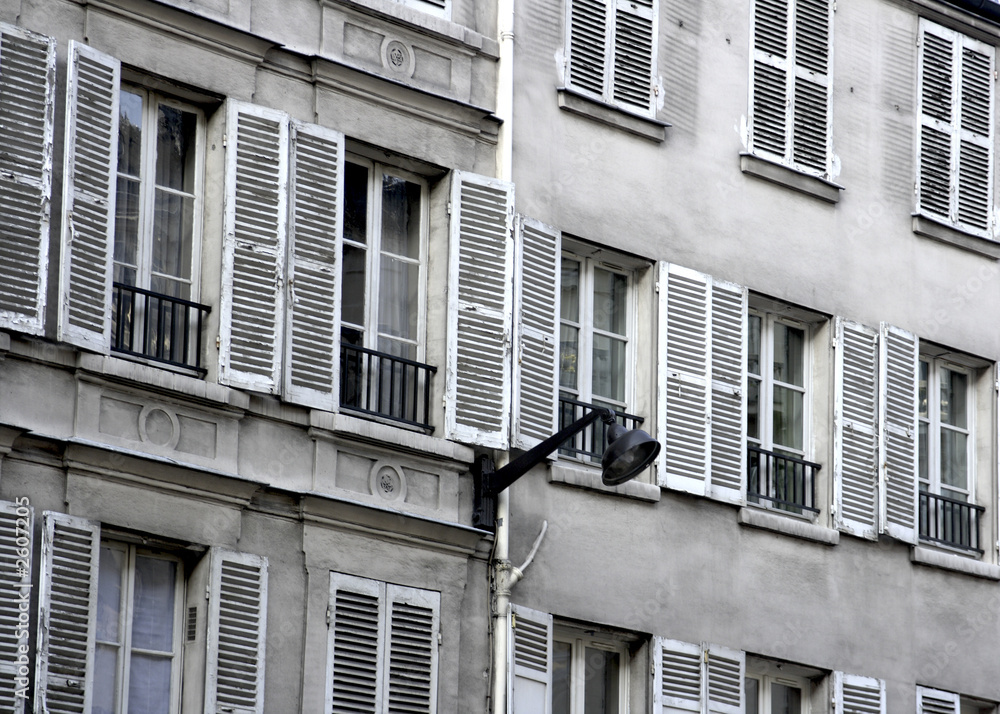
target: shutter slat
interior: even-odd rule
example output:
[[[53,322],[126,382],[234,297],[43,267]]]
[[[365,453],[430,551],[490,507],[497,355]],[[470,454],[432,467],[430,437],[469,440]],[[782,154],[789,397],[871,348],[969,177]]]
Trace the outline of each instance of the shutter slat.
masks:
[[[708,707],[708,712],[723,714],[741,714],[743,710],[743,687],[745,671],[745,652],[733,650],[715,645],[707,645],[707,662],[706,667]]]
[[[618,5],[615,14],[613,92],[613,97],[616,102],[633,107],[647,113],[653,111],[652,100],[654,44],[654,17],[644,12],[637,12],[626,6]]]
[[[712,382],[711,405],[711,464],[709,493],[713,498],[740,504],[744,499],[746,475],[745,410],[744,405],[746,388],[745,373],[747,336],[746,332],[747,288],[715,280],[712,287],[711,342],[711,368]]]
[[[406,712],[432,714],[436,709],[437,651],[437,636],[439,629],[439,594],[388,584],[386,588],[386,602],[388,609],[388,657],[385,699],[388,714],[402,714]]]
[[[328,680],[327,685],[328,699],[327,712],[379,712],[381,704],[381,661],[379,647],[384,638],[381,585],[374,581],[331,573],[330,631]]]
[[[917,686],[917,714],[960,714],[960,697],[954,693]]]
[[[880,353],[881,442],[880,447],[881,478],[884,485],[884,530],[890,535],[913,544],[917,544],[917,527],[916,518],[918,479],[918,415],[918,340],[914,335],[895,327],[883,324],[881,328]]]
[[[661,714],[666,711],[688,710],[698,712],[702,712],[703,686],[703,649],[700,645],[676,641],[656,636],[654,640],[653,655],[654,681],[654,714]]]
[[[570,4],[570,48],[568,80],[572,86],[601,97],[604,93],[607,70],[608,52],[609,10],[606,0],[572,0]]]
[[[834,714],[885,714],[886,709],[885,698],[885,684],[883,680],[838,672],[834,672]]]

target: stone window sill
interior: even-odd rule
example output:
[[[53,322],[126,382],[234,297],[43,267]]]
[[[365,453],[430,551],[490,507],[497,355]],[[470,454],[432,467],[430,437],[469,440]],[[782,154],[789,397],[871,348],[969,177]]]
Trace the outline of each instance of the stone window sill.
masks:
[[[658,143],[663,142],[666,137],[665,129],[671,125],[665,122],[633,114],[613,105],[601,102],[565,87],[559,87],[557,91],[559,108],[589,118],[607,125]]]
[[[946,552],[930,547],[918,545],[912,548],[911,555],[911,562],[924,565],[967,574],[977,577],[993,580],[1000,580],[1000,566],[982,562],[973,558]]]
[[[741,153],[741,172],[783,186],[814,197],[832,204],[838,203],[844,187],[827,180],[813,176],[764,158],[748,153]]]
[[[826,545],[838,545],[840,532],[794,517],[775,514],[759,508],[749,507],[742,507],[738,515],[738,522],[742,525],[772,531]]]
[[[573,464],[562,461],[557,461],[552,464],[549,470],[548,482],[553,483],[559,483],[650,502],[659,502],[661,489],[658,485],[642,482],[636,479],[617,486],[606,486],[602,483],[600,469],[595,467]]]
[[[968,233],[945,224],[930,217],[914,214],[912,218],[912,231],[918,235],[934,240],[961,248],[995,260],[1000,258],[1000,243],[990,239]]]
[[[314,409],[309,411],[309,424],[312,436],[321,438],[332,433],[351,436],[369,442],[396,447],[430,456],[463,463],[473,463],[475,453],[473,449],[432,435],[410,430],[401,425],[394,425],[352,415],[345,412],[335,413]]]

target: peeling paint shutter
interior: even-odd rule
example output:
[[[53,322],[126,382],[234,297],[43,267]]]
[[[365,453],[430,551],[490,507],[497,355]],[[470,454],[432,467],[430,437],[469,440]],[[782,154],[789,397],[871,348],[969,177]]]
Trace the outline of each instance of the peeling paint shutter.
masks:
[[[920,29],[919,78],[920,128],[918,147],[919,180],[918,185],[918,210],[940,217],[951,221],[951,190],[955,166],[952,157],[953,124],[956,101],[955,78],[955,32],[921,20]]]
[[[704,695],[703,664],[703,646],[668,639],[656,636],[654,640],[653,655],[654,684],[653,714],[664,714],[681,711],[701,712]]]
[[[881,327],[880,356],[880,466],[883,521],[882,530],[892,536],[912,544],[917,544],[918,436],[918,339],[910,333],[883,323]]]
[[[575,88],[600,98],[604,98],[607,81],[607,69],[608,59],[611,55],[610,34],[611,21],[609,15],[610,10],[607,0],[571,0],[569,10],[569,60],[568,83]]]
[[[288,234],[288,308],[287,312],[284,397],[289,401],[316,408],[332,410],[336,407],[336,388],[340,363],[337,329],[339,314],[339,259],[342,234],[344,147],[343,134],[319,126],[293,122],[290,129],[291,159],[290,204]]]
[[[27,609],[31,597],[32,539],[33,509],[29,506],[0,501],[0,590],[4,595],[0,600],[0,692],[0,712],[7,714],[22,714],[27,704],[26,696],[17,696],[18,689],[27,692],[27,683],[20,686],[16,679],[19,666],[26,666],[28,662],[27,656],[18,652],[19,645],[29,645],[28,620],[19,621],[19,615],[29,616],[31,610]],[[26,595],[29,600],[22,600],[21,595]],[[21,610],[22,602],[25,608]]]
[[[711,336],[712,358],[711,431],[711,469],[708,492],[712,498],[740,504],[745,500],[746,476],[746,412],[745,407],[747,348],[747,291],[744,287],[716,280],[712,287],[712,311]]]
[[[661,262],[659,269],[659,327],[658,402],[657,437],[663,447],[657,463],[658,480],[661,485],[704,496],[709,465],[711,385],[711,341],[710,318],[712,295],[712,281],[709,276],[675,265]]]
[[[960,108],[958,161],[957,220],[959,224],[988,233],[991,227],[993,156],[993,119],[995,48],[961,35],[961,57],[959,86]]]
[[[960,714],[960,698],[958,694],[917,686],[917,714]]]
[[[834,672],[834,714],[885,714],[886,710],[885,693],[885,684],[883,680],[838,672]]]
[[[0,225],[4,226],[3,240],[0,244],[0,273],[5,277],[0,283],[0,329],[9,329],[36,335],[43,334],[47,283],[52,176],[55,73],[55,40],[0,22],[0,115],[5,119],[0,125],[0,143],[5,148],[0,155]]]
[[[654,0],[633,0],[628,2],[614,2],[615,22],[614,41],[613,98],[616,103],[628,106],[650,115],[654,110],[652,89],[654,78],[657,15]]]
[[[705,645],[707,656],[706,671],[708,712],[722,714],[741,714],[743,710],[743,687],[745,671],[745,652],[733,650],[716,645]]]
[[[328,613],[329,626],[326,712],[362,712],[375,714],[382,711],[384,655],[381,645],[386,639],[385,632],[383,585],[377,581],[331,572],[331,589]]]
[[[449,254],[448,327],[448,347],[446,407],[446,438],[490,448],[507,448],[511,401],[511,359],[514,185],[504,181],[456,171],[453,176],[451,203],[451,233]]]
[[[822,175],[828,174],[828,158],[830,154],[832,77],[831,68],[832,4],[830,0],[795,0],[795,14],[793,32],[795,57],[794,78],[794,103],[790,119],[792,126],[792,160],[795,165]]]
[[[529,449],[558,431],[558,364],[561,232],[532,219],[519,216],[517,222],[517,267],[515,271],[515,344],[513,365],[515,390],[514,407],[513,446]]]
[[[288,149],[288,119],[282,112],[231,100],[227,108],[226,198],[221,303],[220,348],[220,383],[271,393],[278,392],[284,320],[284,273],[287,211]]]
[[[100,536],[100,525],[76,517],[45,511],[43,515],[43,536],[40,569],[39,605],[35,697],[35,711],[51,714],[76,714],[90,711],[92,693]]]
[[[440,629],[440,593],[388,584],[384,587],[386,595],[388,648],[387,659],[387,678],[385,692],[386,711],[390,714],[434,714],[436,710],[438,656],[438,636]]]
[[[788,74],[790,63],[788,0],[756,0],[752,12],[753,34],[751,106],[751,149],[758,153],[770,153],[782,160],[787,154],[788,143],[787,128],[791,98],[788,83]]]
[[[853,534],[871,539],[876,539],[878,462],[878,436],[877,429],[878,407],[878,333],[871,328],[837,317],[836,330],[834,444],[835,520],[837,527]]]
[[[65,162],[63,172],[63,219],[62,223],[58,335],[59,339],[83,348],[106,354],[110,349],[110,302],[115,211],[118,136],[120,65],[118,61],[85,45],[70,40],[67,81]]]
[[[211,552],[212,566],[208,620],[209,643],[206,670],[206,712],[231,712],[235,714],[262,714],[264,710],[264,676],[267,608],[267,559],[259,556],[215,548]]]
[[[552,638],[552,618],[550,614],[536,611],[517,605],[512,605],[510,645],[512,652],[512,692],[508,700],[508,714],[549,714],[551,710],[552,666],[553,649]]]

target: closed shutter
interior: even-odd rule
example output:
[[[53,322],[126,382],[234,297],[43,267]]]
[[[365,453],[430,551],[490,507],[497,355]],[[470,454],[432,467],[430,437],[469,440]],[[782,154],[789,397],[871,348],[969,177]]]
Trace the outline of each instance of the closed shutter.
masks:
[[[788,84],[789,69],[792,61],[789,43],[789,30],[790,18],[788,10],[789,0],[755,0],[752,11],[753,37],[751,88],[751,149],[756,153],[773,154],[778,160],[784,160],[788,152],[788,113],[791,106],[791,94]]]
[[[917,714],[960,714],[960,698],[958,694],[917,686]]]
[[[610,10],[608,0],[571,0],[568,13],[569,57],[568,83],[574,88],[602,99],[606,93],[608,60],[611,55],[610,34],[611,20],[609,14]]]
[[[692,711],[701,713],[704,694],[703,661],[703,649],[701,645],[676,641],[654,636],[653,657],[654,683],[653,714],[663,714]]]
[[[838,528],[856,535],[871,539],[877,538],[878,428],[878,334],[874,329],[837,317],[836,329],[834,443],[835,519]]]
[[[709,276],[675,265],[661,262],[659,270],[659,313],[658,416],[657,423],[658,439],[663,447],[657,464],[658,478],[661,485],[699,495],[705,495],[709,464],[711,385],[711,341],[710,318],[712,298],[712,281]]]
[[[654,0],[615,0],[613,98],[616,103],[630,107],[649,115],[654,111],[653,96],[657,15]]]
[[[328,616],[329,627],[326,713],[353,712],[376,714],[382,712],[384,655],[381,645],[385,640],[384,599],[382,595],[383,583],[338,573],[330,573],[331,589]]]
[[[32,539],[33,510],[30,506],[0,501],[0,590],[4,595],[0,600],[0,680],[0,712],[7,714],[20,714],[26,711],[28,683],[29,656],[18,651],[20,646],[29,646],[29,624],[31,592]]]
[[[116,199],[120,66],[118,61],[85,45],[70,40],[67,81],[65,158],[63,173],[63,217],[61,247],[58,338],[82,348],[106,354],[110,349],[112,256]]]
[[[883,680],[838,672],[834,672],[834,714],[886,714],[885,689],[885,684]]]
[[[723,714],[741,714],[743,710],[743,686],[745,671],[745,652],[733,650],[716,645],[706,645],[706,671],[708,712]]]
[[[561,232],[532,219],[519,216],[517,222],[515,285],[515,343],[513,367],[515,392],[514,405],[513,445],[518,448],[529,449],[558,431],[558,365]]]
[[[551,710],[552,666],[553,649],[552,638],[552,618],[550,614],[536,611],[513,604],[511,621],[512,673],[512,693],[508,703],[508,714],[549,714]]]
[[[43,515],[43,535],[40,571],[38,627],[35,696],[35,712],[49,714],[77,714],[91,711],[100,532],[99,525],[76,517],[45,511]]]
[[[963,35],[961,39],[961,52],[959,88],[960,119],[958,123],[959,142],[958,157],[957,217],[958,224],[988,233],[991,227],[993,156],[993,118],[995,49]]]
[[[9,329],[36,335],[43,334],[47,283],[53,151],[53,126],[55,79],[55,43],[52,39],[0,22],[0,118],[0,143],[5,148],[0,154],[0,225],[4,226],[3,240],[0,244],[0,273],[5,277],[0,283],[0,329]]]
[[[917,540],[918,427],[917,423],[918,395],[917,373],[918,369],[918,340],[914,335],[883,323],[881,330],[880,355],[880,469],[883,522],[882,530],[892,536],[915,545]]]
[[[386,711],[390,714],[434,714],[436,710],[438,653],[438,636],[440,629],[440,593],[388,584],[384,587],[387,610],[387,677],[385,692]]]
[[[330,410],[335,409],[339,367],[339,341],[337,333],[339,306],[339,261],[343,210],[344,138],[342,134],[319,126],[293,122],[290,131],[291,157],[290,202],[288,234],[288,298],[284,395],[286,400],[312,407]]]
[[[225,215],[220,330],[220,383],[273,393],[278,391],[284,317],[284,276],[286,241],[288,160],[288,119],[282,112],[231,100],[227,108]]]
[[[711,430],[711,469],[708,492],[711,497],[734,503],[742,503],[745,497],[746,477],[745,407],[747,346],[747,291],[744,287],[716,280],[712,287],[712,311],[711,334],[712,359]]]
[[[831,57],[832,0],[795,0],[793,36],[795,57],[794,76],[794,103],[791,116],[792,130],[792,161],[796,166],[823,175],[828,175],[828,158],[831,154],[830,141],[832,80]]]
[[[451,231],[449,252],[448,327],[448,350],[446,400],[446,435],[449,439],[490,448],[507,448],[511,401],[511,359],[513,244],[513,184],[499,180],[456,171],[453,176],[451,203]]]

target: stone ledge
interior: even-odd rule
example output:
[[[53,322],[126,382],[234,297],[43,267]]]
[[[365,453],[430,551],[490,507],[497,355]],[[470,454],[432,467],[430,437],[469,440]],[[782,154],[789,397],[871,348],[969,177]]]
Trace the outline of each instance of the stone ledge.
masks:
[[[607,486],[602,483],[600,470],[596,467],[589,467],[582,465],[573,465],[558,461],[551,464],[548,477],[549,483],[559,483],[650,502],[658,502],[661,497],[661,490],[658,485],[638,481],[634,479],[618,486]]]
[[[316,438],[331,438],[336,435],[348,435],[363,440],[425,455],[470,464],[474,461],[475,453],[472,448],[438,437],[410,430],[401,426],[396,426],[353,416],[343,413],[335,413],[311,409],[309,417],[310,435]]]
[[[811,523],[792,517],[779,515],[755,508],[743,507],[738,514],[738,522],[742,525],[773,531],[799,538],[831,546],[838,544],[840,535],[838,531]]]
[[[814,197],[832,204],[839,202],[840,194],[844,187],[827,180],[810,175],[749,153],[740,153],[742,172]]]
[[[660,143],[666,139],[665,129],[672,125],[668,123],[630,113],[615,106],[598,101],[565,87],[557,88],[559,108],[583,116],[638,136]]]
[[[919,564],[967,574],[986,579],[1000,581],[1000,566],[995,565],[952,553],[944,552],[928,547],[918,545],[912,547],[911,556],[911,562]]]
[[[912,218],[912,229],[915,234],[960,248],[995,260],[1000,258],[1000,243],[984,237],[974,235],[946,225],[930,217],[914,214]]]

